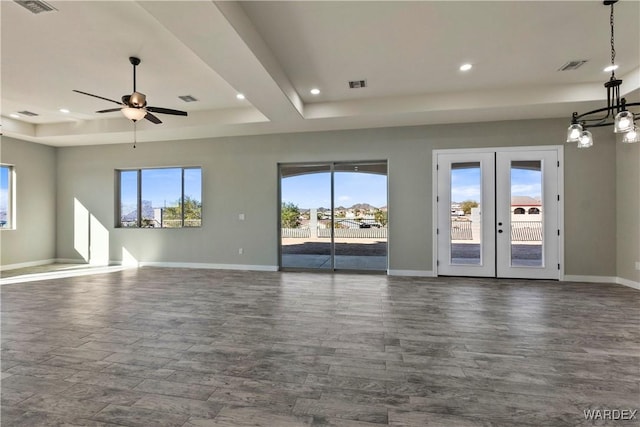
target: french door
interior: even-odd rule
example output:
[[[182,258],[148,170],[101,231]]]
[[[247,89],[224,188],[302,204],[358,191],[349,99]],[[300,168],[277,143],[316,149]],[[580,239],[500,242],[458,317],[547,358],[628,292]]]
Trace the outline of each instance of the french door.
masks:
[[[478,150],[443,150],[434,152],[436,167],[436,203],[437,209],[436,252],[436,270],[438,275],[548,279],[560,279],[561,236],[560,229],[560,166],[561,148],[555,147],[528,149]]]

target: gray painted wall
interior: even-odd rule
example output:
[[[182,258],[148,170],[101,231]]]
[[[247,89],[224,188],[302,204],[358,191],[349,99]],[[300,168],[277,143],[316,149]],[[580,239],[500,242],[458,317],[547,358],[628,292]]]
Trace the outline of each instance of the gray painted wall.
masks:
[[[56,149],[48,146],[2,137],[0,144],[0,162],[14,166],[16,175],[16,230],[0,230],[1,249],[0,265],[5,266],[56,259]]]
[[[640,263],[640,144],[617,144],[617,163],[616,171],[617,187],[617,276],[640,284],[640,270],[636,269],[636,263]]]
[[[388,160],[390,225],[389,250],[390,269],[432,271],[432,187],[431,154],[433,149],[550,145],[562,144],[566,130],[566,120],[533,120],[455,125],[443,125],[219,138],[173,142],[142,143],[134,150],[130,144],[58,148],[58,186],[57,257],[77,259],[85,249],[74,247],[74,198],[107,230],[110,260],[121,260],[123,248],[139,261],[260,265],[275,266],[277,262],[277,210],[278,162],[365,160]],[[616,148],[609,130],[595,130],[596,146],[590,150],[580,150],[568,145],[565,151],[565,205],[566,209],[565,258],[565,273],[571,275],[616,276],[616,250],[622,246],[616,243],[616,183],[623,180],[615,174]],[[115,229],[115,198],[114,169],[159,166],[203,166],[203,228],[197,229]],[[246,221],[238,221],[238,213],[246,214]],[[637,226],[638,218],[624,217]],[[244,247],[244,255],[238,255],[238,247]]]

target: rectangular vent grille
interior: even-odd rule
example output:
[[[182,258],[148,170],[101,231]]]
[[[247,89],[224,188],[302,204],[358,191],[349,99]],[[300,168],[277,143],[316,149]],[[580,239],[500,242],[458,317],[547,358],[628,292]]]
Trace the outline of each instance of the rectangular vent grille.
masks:
[[[37,14],[42,12],[46,12],[57,11],[54,7],[41,0],[13,0],[18,4],[22,6],[31,12]]]
[[[589,60],[572,60],[563,65],[558,71],[566,71],[575,70],[585,64]]]
[[[366,80],[355,80],[353,81],[349,81],[349,88],[354,89],[362,88],[366,87]]]
[[[198,100],[194,97],[190,95],[182,95],[184,96],[179,96],[180,99],[185,102],[194,102]]]
[[[31,117],[38,116],[38,114],[30,111],[25,110],[17,112],[22,115],[29,116]]]

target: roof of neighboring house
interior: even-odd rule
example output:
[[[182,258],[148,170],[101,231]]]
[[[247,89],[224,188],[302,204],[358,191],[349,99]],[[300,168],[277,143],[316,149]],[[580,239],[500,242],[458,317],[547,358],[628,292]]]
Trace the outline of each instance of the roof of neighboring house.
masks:
[[[541,206],[541,201],[528,196],[512,196],[511,201],[511,206]]]

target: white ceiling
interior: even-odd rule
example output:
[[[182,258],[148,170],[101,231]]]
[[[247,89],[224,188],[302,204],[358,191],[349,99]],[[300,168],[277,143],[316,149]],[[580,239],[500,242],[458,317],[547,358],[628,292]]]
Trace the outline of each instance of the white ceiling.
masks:
[[[0,1],[2,47],[1,76],[2,131],[5,135],[56,146],[132,142],[132,124],[118,112],[97,115],[94,111],[118,106],[111,103],[71,92],[76,89],[116,100],[132,91],[132,68],[127,57],[136,56],[143,60],[137,70],[137,90],[146,94],[150,105],[188,111],[189,117],[156,114],[164,122],[159,126],[143,120],[137,124],[137,141],[172,140],[219,136],[444,123],[562,117],[602,106],[606,93],[602,85],[610,76],[602,70],[610,61],[609,9],[599,1],[433,1],[413,2],[391,1],[285,1],[225,2],[191,1],[48,1],[58,11],[34,15],[11,0]],[[622,0],[615,5],[617,76],[624,80],[622,91],[634,102],[640,101],[640,0]],[[579,70],[564,72],[557,71],[567,60],[588,59]],[[367,80],[368,88],[348,89],[348,80]],[[40,114],[36,117],[11,118],[9,114],[25,110]],[[475,66],[466,74],[457,69],[465,61]],[[183,103],[179,95],[193,95],[199,102]],[[308,92],[315,86],[322,91],[316,97]],[[235,99],[238,92],[245,94],[246,100]],[[59,112],[60,107],[72,111],[67,114]]]

